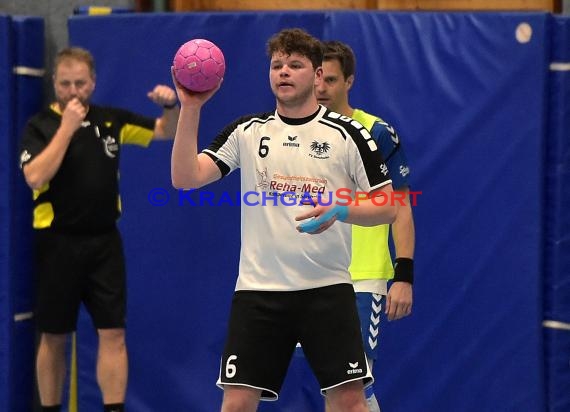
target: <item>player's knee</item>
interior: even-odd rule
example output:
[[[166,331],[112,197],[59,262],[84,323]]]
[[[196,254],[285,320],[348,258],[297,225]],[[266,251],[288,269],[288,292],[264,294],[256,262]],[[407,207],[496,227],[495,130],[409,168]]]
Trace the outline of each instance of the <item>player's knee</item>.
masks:
[[[124,329],[99,329],[98,332],[99,337],[100,345],[105,348],[122,349],[125,347],[125,333]]]
[[[41,344],[45,346],[55,350],[65,348],[68,338],[68,334],[60,334],[42,333],[41,338]]]
[[[363,385],[361,381],[356,381],[344,384],[334,389],[328,391],[327,396],[327,400],[332,410],[338,410],[354,412],[368,411],[368,409],[364,393]]]

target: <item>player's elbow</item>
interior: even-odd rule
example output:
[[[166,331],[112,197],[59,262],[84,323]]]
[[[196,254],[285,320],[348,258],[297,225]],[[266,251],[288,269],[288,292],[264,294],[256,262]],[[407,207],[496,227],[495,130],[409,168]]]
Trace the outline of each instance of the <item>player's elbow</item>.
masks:
[[[393,204],[387,204],[376,208],[375,218],[372,225],[380,225],[391,224],[395,222],[398,212],[398,206]]]
[[[203,186],[198,182],[191,176],[187,174],[181,173],[173,169],[171,173],[171,183],[174,188],[178,190],[184,190],[195,189]]]
[[[375,196],[372,196],[370,199],[373,206],[373,225],[391,224],[394,223],[397,218],[399,211],[399,206],[397,202],[390,201],[391,197],[391,192],[381,192]]]
[[[38,173],[36,173],[28,172],[25,167],[24,172],[24,177],[27,184],[32,190],[39,190],[46,185],[47,181]]]
[[[399,205],[395,203],[390,205],[389,205],[388,209],[386,212],[386,219],[390,220],[386,224],[390,224],[394,223],[398,215],[399,209]]]
[[[188,182],[178,177],[173,174],[171,177],[171,183],[174,188],[178,190],[183,190],[190,189],[192,185]]]

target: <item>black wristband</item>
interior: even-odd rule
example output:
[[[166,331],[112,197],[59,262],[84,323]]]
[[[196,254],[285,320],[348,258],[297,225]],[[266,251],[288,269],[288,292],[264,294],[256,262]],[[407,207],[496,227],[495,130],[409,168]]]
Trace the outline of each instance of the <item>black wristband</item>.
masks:
[[[394,270],[394,277],[393,282],[405,282],[413,284],[414,276],[414,263],[413,259],[400,257],[395,259]]]
[[[166,109],[173,109],[178,106],[178,102],[176,102],[170,105],[163,105],[163,108]]]

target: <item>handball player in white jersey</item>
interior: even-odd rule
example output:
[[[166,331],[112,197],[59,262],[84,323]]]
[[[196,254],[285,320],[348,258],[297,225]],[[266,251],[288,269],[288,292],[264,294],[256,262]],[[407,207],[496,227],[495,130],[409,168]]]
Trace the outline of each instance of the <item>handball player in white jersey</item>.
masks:
[[[175,188],[194,189],[218,180],[237,169],[241,168],[242,220],[240,263],[218,383],[224,390],[222,411],[256,411],[260,400],[276,400],[297,342],[301,343],[308,361],[330,406],[339,411],[367,411],[363,388],[373,382],[363,348],[354,291],[348,269],[351,251],[351,224],[370,226],[392,223],[397,212],[397,204],[391,201],[392,187],[386,166],[374,140],[361,124],[318,105],[313,86],[321,78],[323,51],[320,41],[301,29],[285,29],[271,37],[267,44],[270,86],[276,98],[276,108],[270,112],[244,116],[224,128],[203,152],[197,153],[198,128],[202,106],[218,89],[197,94],[184,89],[173,76],[181,106],[179,121],[172,154],[171,174]],[[353,201],[357,189],[366,193],[357,202]]]

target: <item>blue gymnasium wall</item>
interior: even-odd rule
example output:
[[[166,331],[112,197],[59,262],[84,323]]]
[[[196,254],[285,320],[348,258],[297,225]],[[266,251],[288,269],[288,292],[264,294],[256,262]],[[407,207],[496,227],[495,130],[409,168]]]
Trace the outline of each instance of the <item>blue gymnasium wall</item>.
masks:
[[[547,396],[549,411],[570,411],[570,221],[570,194],[567,189],[570,179],[570,17],[558,17],[553,21],[552,40],[552,50],[549,80],[550,106],[548,136],[548,149],[546,153],[546,174],[544,296],[544,335]]]
[[[34,395],[33,376],[35,333],[32,319],[33,301],[33,288],[31,262],[31,195],[18,169],[18,141],[26,119],[40,109],[42,100],[42,78],[27,74],[19,74],[21,69],[41,69],[43,65],[44,25],[43,19],[37,17],[0,15],[0,104],[0,152],[2,156],[0,163],[0,255],[0,411],[27,412],[31,410]]]
[[[212,39],[226,54],[227,71],[223,86],[202,111],[201,146],[205,146],[222,126],[242,114],[275,107],[269,88],[265,42],[270,35],[285,27],[302,26],[318,37],[343,39],[354,47],[359,62],[352,103],[382,116],[400,131],[412,169],[412,190],[421,191],[415,211],[417,237],[415,300],[413,317],[393,323],[385,322],[380,358],[375,367],[378,394],[386,411],[543,411],[547,406],[541,321],[543,316],[542,291],[544,156],[548,122],[548,67],[553,16],[546,14],[490,13],[262,12],[119,15],[70,18],[70,44],[85,46],[96,56],[98,76],[94,100],[156,115],[160,113],[144,96],[157,83],[171,84],[169,69],[174,52],[186,40],[197,37]],[[223,393],[215,386],[239,254],[239,208],[221,194],[239,190],[239,174],[204,189],[219,205],[207,205],[194,192],[193,203],[180,198],[170,185],[170,142],[159,142],[146,149],[124,148],[121,179],[125,213],[120,223],[124,236],[129,276],[128,332],[130,371],[127,405],[137,412],[164,410],[212,411],[218,407]],[[302,358],[294,360],[279,403],[263,403],[261,411],[320,411],[322,400]],[[79,335],[79,409],[94,410],[99,398],[93,374],[95,336],[85,315]],[[516,26],[527,21],[534,31],[530,42],[521,44],[515,38]],[[166,200],[161,207],[151,204],[159,199]]]

